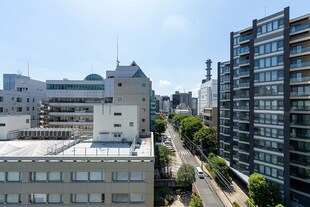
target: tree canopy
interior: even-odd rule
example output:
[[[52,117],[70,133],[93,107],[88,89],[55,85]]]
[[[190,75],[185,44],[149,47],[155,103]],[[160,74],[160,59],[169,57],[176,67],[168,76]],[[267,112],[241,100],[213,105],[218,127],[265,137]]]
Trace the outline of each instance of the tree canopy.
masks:
[[[203,203],[201,197],[198,195],[194,194],[193,193],[192,198],[189,204],[190,207],[203,207]]]
[[[165,132],[167,128],[167,122],[164,120],[160,119],[156,119],[155,122],[155,126],[156,134],[157,132],[160,136],[163,132]]]
[[[200,144],[200,139],[202,139],[202,148],[207,150],[207,153],[216,153],[217,138],[217,134],[215,129],[216,128],[203,126],[202,128],[197,131],[194,135],[194,141],[196,144]]]
[[[180,127],[181,121],[186,118],[188,117],[188,116],[181,114],[175,114],[173,117],[173,121],[176,126],[179,127]]]
[[[176,180],[180,185],[184,187],[191,188],[193,183],[194,183],[196,179],[195,176],[195,171],[193,166],[192,165],[183,163],[180,167],[177,172]]]
[[[267,194],[266,194],[268,187],[265,177],[260,174],[252,174],[249,178],[248,186],[249,192],[249,194],[252,200],[254,201],[255,205],[257,205],[260,207],[265,206],[266,198]]]
[[[230,175],[230,170],[228,166],[224,160],[216,156],[212,153],[210,153],[208,157],[209,161],[209,169],[212,171],[210,172],[219,186],[224,187],[227,185],[231,184],[232,180],[231,176]]]
[[[184,135],[188,137],[188,138],[193,140],[194,136],[194,135],[197,131],[203,127],[203,123],[202,122],[199,118],[192,116],[191,116],[182,120],[180,125],[181,135]]]

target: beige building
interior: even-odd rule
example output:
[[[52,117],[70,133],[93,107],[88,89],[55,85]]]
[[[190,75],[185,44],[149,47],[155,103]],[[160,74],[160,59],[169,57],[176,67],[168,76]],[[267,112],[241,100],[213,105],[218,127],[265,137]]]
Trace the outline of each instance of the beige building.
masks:
[[[152,87],[152,83],[149,78],[145,75],[138,65],[133,61],[130,66],[117,66],[116,70],[106,72],[105,89],[105,94],[106,100],[110,99],[115,105],[138,105],[138,117],[139,135],[146,135],[150,130],[150,122],[151,124],[150,115],[150,100]]]
[[[154,161],[153,138],[151,133],[150,137],[139,140],[139,145],[137,142],[127,143],[90,142],[75,140],[26,140],[4,141],[0,142],[0,206],[34,206],[38,207],[45,206],[111,206],[115,207],[122,206],[153,206],[154,176]]]

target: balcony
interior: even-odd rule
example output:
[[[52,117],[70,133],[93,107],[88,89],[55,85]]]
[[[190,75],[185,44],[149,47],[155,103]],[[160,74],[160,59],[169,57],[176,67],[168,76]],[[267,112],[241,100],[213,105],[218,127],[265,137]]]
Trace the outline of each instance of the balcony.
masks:
[[[306,96],[310,96],[310,92],[291,92],[290,95],[292,97]]]
[[[292,108],[291,106],[291,111],[310,111],[310,106],[293,106]]]
[[[230,67],[226,67],[228,66],[220,68],[220,74],[230,73]]]
[[[239,66],[247,64],[249,64],[250,60],[249,62],[249,59],[241,59],[239,63]]]
[[[304,77],[292,78],[290,79],[290,83],[294,83],[309,82],[310,80],[310,76],[306,76],[308,77]]]
[[[240,136],[239,139],[239,141],[244,142],[245,142],[249,143],[249,139],[250,140],[248,136]]]
[[[250,70],[246,70],[244,71],[240,71],[239,76],[249,76],[250,74]]]
[[[294,49],[293,48],[290,52],[291,55],[299,54],[303,53],[310,52],[310,47],[301,47],[303,48]]]
[[[239,87],[249,87],[249,81],[245,82],[243,82],[239,83]]]
[[[303,120],[298,121],[294,120],[290,122],[291,125],[295,125],[308,126],[310,127],[310,120],[305,120],[301,121]]]
[[[249,40],[254,36],[251,34],[247,35],[245,35],[240,37],[239,42],[239,43],[244,42]]]
[[[298,68],[309,67],[310,66],[310,62],[303,62],[301,63],[296,63],[290,64],[290,69],[294,69]]]
[[[302,24],[296,25],[291,27],[290,32],[291,33],[293,33],[308,29],[310,28],[310,23],[305,23],[307,24]]]

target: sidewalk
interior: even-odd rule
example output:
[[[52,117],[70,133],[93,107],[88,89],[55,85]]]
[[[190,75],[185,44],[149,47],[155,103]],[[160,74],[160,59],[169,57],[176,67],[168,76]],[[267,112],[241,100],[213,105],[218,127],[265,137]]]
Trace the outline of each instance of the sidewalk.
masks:
[[[207,182],[217,193],[219,197],[225,206],[230,207],[234,206],[232,204],[233,202],[237,202],[241,207],[247,207],[247,206],[245,202],[248,198],[248,197],[233,180],[231,185],[234,190],[234,192],[225,192],[219,187],[218,186],[214,180],[214,179],[208,181]],[[200,159],[196,156],[195,157],[196,161],[201,165],[201,163]],[[206,173],[210,175],[204,165],[203,164],[203,169]]]

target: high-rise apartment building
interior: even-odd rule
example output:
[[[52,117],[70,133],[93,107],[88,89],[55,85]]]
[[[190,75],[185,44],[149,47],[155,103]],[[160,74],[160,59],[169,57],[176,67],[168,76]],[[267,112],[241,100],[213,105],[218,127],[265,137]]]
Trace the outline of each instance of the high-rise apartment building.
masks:
[[[219,116],[218,131],[218,143],[220,156],[226,159],[235,172],[246,181],[248,176],[253,173],[259,173],[265,176],[268,180],[277,184],[283,192],[285,206],[309,206],[310,190],[310,144],[309,140],[310,136],[310,86],[309,82],[310,72],[310,15],[306,15],[290,20],[289,7],[284,10],[261,19],[253,20],[252,26],[230,34],[230,61],[218,63],[218,112]]]

